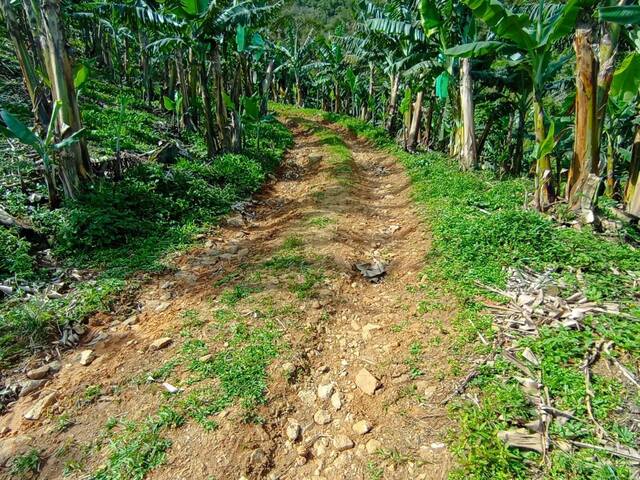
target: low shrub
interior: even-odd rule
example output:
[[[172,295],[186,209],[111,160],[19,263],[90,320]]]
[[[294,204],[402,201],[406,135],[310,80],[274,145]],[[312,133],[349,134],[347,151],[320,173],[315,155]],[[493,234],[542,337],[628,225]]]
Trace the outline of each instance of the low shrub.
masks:
[[[13,230],[4,228],[0,228],[0,275],[15,275],[19,277],[28,277],[32,275],[34,263],[33,259],[29,252],[30,248],[30,243],[23,239]]]

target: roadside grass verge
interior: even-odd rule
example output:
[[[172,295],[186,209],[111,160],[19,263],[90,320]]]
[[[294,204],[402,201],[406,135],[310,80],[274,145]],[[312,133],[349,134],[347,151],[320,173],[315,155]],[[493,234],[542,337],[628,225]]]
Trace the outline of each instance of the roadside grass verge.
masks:
[[[37,347],[41,347],[58,334],[61,325],[79,322],[94,312],[108,311],[116,296],[135,283],[134,275],[165,270],[169,254],[184,250],[193,244],[197,237],[214,227],[235,202],[247,198],[261,187],[268,175],[276,169],[293,139],[291,133],[277,121],[262,124],[259,147],[251,126],[247,126],[246,148],[242,154],[225,154],[207,160],[201,137],[185,133],[181,139],[190,156],[177,158],[171,165],[142,161],[129,167],[120,181],[97,178],[77,201],[68,201],[52,212],[44,204],[26,209],[27,197],[19,192],[6,192],[6,209],[16,216],[29,216],[35,228],[50,239],[56,264],[65,269],[86,270],[91,280],[82,280],[60,299],[38,294],[27,300],[19,293],[0,303],[0,368],[10,366]],[[136,153],[147,152],[161,141],[176,137],[167,127],[168,119],[154,113],[135,99],[133,90],[115,87],[98,79],[91,79],[82,96],[90,148],[95,159],[106,161],[113,157],[113,141],[120,132],[124,140],[122,147]],[[52,269],[38,266],[30,246],[13,231],[5,230],[0,249],[0,278],[15,278],[37,285],[47,285],[54,274]],[[123,115],[118,108],[118,96],[128,97],[129,101]]]
[[[637,280],[640,252],[625,245],[599,237],[588,229],[578,230],[559,227],[547,218],[522,206],[526,190],[532,191],[530,180],[519,178],[498,180],[486,172],[462,173],[454,161],[436,153],[410,155],[400,149],[384,131],[349,117],[322,114],[324,119],[344,127],[394,155],[404,163],[413,182],[414,200],[423,207],[424,220],[430,227],[434,240],[423,275],[430,284],[437,284],[458,299],[459,309],[456,320],[457,338],[449,350],[453,358],[485,355],[490,348],[477,341],[478,333],[491,340],[495,334],[491,320],[484,312],[483,299],[504,300],[488,293],[477,284],[505,287],[508,267],[527,267],[539,271],[550,269],[555,277],[565,282],[569,294],[581,289],[590,301],[613,301],[619,303],[624,311],[637,317],[640,313],[637,300]],[[527,400],[515,377],[520,373],[498,352],[495,362],[485,365],[469,386],[469,393],[479,396],[478,405],[460,400],[452,406],[451,417],[457,421],[457,430],[452,434],[451,447],[459,465],[450,477],[456,479],[526,479],[538,474],[550,479],[612,479],[631,478],[627,462],[601,452],[585,449],[566,453],[558,448],[552,449],[547,464],[538,453],[507,448],[497,437],[497,432],[536,419],[536,410]],[[541,375],[556,408],[572,411],[576,418],[562,426],[554,425],[550,433],[555,439],[598,443],[595,427],[588,419],[585,404],[586,389],[580,364],[598,339],[613,342],[618,359],[633,371],[640,360],[640,322],[615,316],[598,315],[586,318],[584,331],[544,328],[539,337],[521,340],[519,346],[528,347],[541,359]],[[613,374],[597,368],[592,379],[594,416],[617,443],[628,446],[637,446],[638,436],[629,412],[640,406],[640,396]]]

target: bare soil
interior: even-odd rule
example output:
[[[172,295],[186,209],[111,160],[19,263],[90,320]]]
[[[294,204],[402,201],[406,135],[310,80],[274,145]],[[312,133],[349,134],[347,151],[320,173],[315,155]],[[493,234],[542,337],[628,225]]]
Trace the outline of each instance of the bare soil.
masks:
[[[219,428],[209,432],[190,418],[184,426],[165,431],[171,442],[165,463],[146,475],[151,479],[377,479],[446,479],[452,460],[446,445],[452,424],[440,402],[453,390],[447,354],[455,306],[421,275],[431,238],[413,203],[409,178],[394,158],[338,129],[351,152],[351,175],[346,179],[337,175],[329,147],[316,136],[318,128],[337,128],[314,120],[292,117],[286,120],[297,138],[277,178],[256,199],[254,215],[244,228],[223,226],[197,247],[172,260],[176,269],[148,280],[135,297],[110,315],[98,315],[91,319],[85,343],[97,338],[96,344],[61,354],[62,369],[41,389],[19,400],[0,419],[0,443],[17,454],[32,446],[44,453],[40,479],[87,478],[107,462],[109,450],[105,425],[110,418],[138,421],[156,413],[168,396],[160,384],[143,381],[149,374],[177,356],[184,342],[185,319],[197,317],[203,321],[189,330],[205,342],[213,355],[228,347],[227,328],[216,323],[216,311],[224,307],[224,291],[232,285],[260,283],[261,287],[232,307],[250,325],[259,326],[263,320],[256,312],[268,305],[285,346],[269,368],[265,403],[257,409],[258,422],[245,422],[237,401],[214,417]],[[303,296],[290,287],[305,282],[296,271],[265,269],[264,262],[281,251],[294,238],[300,251],[322,270],[322,280]],[[353,268],[356,262],[369,262],[376,257],[388,262],[386,277],[378,284],[368,282]],[[24,419],[23,414],[40,398],[55,391],[56,401],[37,422]],[[356,374],[364,368],[378,379],[379,387],[371,396],[355,385]],[[332,401],[318,398],[318,386],[333,384],[342,404],[338,410]],[[188,372],[181,366],[166,380],[189,392]],[[93,347],[98,358],[88,366],[78,364],[78,351]],[[168,347],[154,352],[149,345],[160,337],[170,337],[174,342]],[[288,423],[301,424],[301,437],[293,442],[286,435]],[[340,451],[333,442],[340,433],[349,437],[354,446]],[[364,419],[372,426],[368,433],[356,434],[352,425]],[[326,410],[331,421],[321,426],[313,420],[317,411]],[[122,324],[131,309],[138,314],[135,326]],[[99,398],[86,399],[87,387],[99,385]],[[60,428],[61,417],[69,420],[67,428]],[[77,461],[75,472],[68,467]]]

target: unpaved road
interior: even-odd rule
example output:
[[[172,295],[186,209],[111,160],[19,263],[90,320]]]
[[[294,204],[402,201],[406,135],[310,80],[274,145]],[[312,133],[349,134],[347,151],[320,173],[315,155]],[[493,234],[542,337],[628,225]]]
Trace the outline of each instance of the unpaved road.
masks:
[[[446,353],[454,307],[420,274],[431,242],[411,199],[409,178],[395,159],[319,120],[292,116],[285,120],[297,137],[278,178],[257,197],[246,225],[224,226],[204,244],[172,260],[176,270],[151,279],[113,314],[93,317],[86,339],[99,338],[93,347],[97,359],[87,367],[78,364],[77,351],[63,354],[62,368],[43,388],[19,400],[0,420],[4,453],[21,452],[28,446],[40,449],[44,461],[39,478],[88,478],[108,461],[110,440],[122,437],[123,421],[143,421],[169,402],[195,414],[180,427],[165,429],[161,435],[171,441],[164,463],[145,475],[153,479],[382,479],[446,479],[451,459],[445,443],[452,424],[440,402],[452,389]],[[279,353],[268,361],[265,401],[247,419],[238,399],[206,418],[218,426],[207,430],[194,419],[200,410],[188,407],[192,392],[224,387],[221,374],[195,377],[187,357],[194,347],[214,356],[233,348],[239,329],[263,329],[274,332]],[[375,257],[388,263],[388,273],[380,284],[368,283],[352,266],[357,262],[369,262]],[[54,402],[37,421],[24,420],[23,414],[48,393],[56,393]],[[165,381],[184,390],[171,396],[148,376],[162,368]],[[373,395],[355,384],[363,368],[378,380]],[[150,344],[162,336],[173,339],[168,347],[152,351]],[[337,142],[331,131],[343,138],[350,155],[336,153]],[[138,312],[133,326],[123,322],[132,307]]]

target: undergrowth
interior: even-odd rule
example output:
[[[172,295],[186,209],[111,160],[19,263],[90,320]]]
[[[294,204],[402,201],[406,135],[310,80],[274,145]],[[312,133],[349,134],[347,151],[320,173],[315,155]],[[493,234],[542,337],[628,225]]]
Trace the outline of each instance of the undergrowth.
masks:
[[[197,235],[209,229],[234,203],[247,197],[259,189],[268,175],[275,170],[292,140],[290,132],[276,121],[261,124],[261,141],[258,147],[251,126],[247,125],[247,142],[243,154],[224,154],[208,160],[201,136],[188,133],[181,135],[186,152],[170,164],[134,160],[119,181],[101,177],[95,179],[76,201],[65,201],[62,207],[52,211],[42,204],[30,205],[25,194],[18,187],[4,191],[0,201],[10,214],[30,218],[36,230],[49,239],[56,262],[63,267],[92,270],[94,279],[84,283],[72,294],[56,300],[38,296],[26,301],[18,299],[0,304],[0,365],[8,365],[25,353],[56,335],[61,324],[80,321],[91,313],[108,308],[109,302],[127,284],[123,281],[138,271],[163,271],[167,254],[184,248],[192,243]],[[122,136],[121,148],[132,155],[152,151],[160,142],[176,135],[167,126],[167,119],[148,109],[129,88],[115,86],[93,77],[82,91],[81,100],[92,158],[99,162],[113,159],[116,136]],[[2,229],[0,233],[0,279],[10,277],[37,283],[49,282],[50,269],[40,267],[33,247],[14,230]],[[35,175],[34,169],[28,163],[21,175]],[[123,114],[118,107],[121,97],[127,100]],[[13,164],[7,172],[0,168],[0,177],[15,171]]]
[[[604,239],[588,229],[578,230],[559,227],[541,214],[523,208],[525,192],[533,190],[530,180],[522,178],[497,179],[489,172],[460,173],[456,162],[436,153],[410,155],[402,151],[384,131],[354,119],[330,114],[321,114],[327,120],[337,123],[398,157],[405,165],[413,181],[415,200],[422,206],[425,220],[430,226],[434,240],[423,276],[433,283],[440,284],[458,299],[459,309],[456,322],[458,338],[451,347],[451,355],[484,354],[489,348],[476,341],[479,333],[490,340],[494,334],[482,303],[488,292],[479,285],[505,287],[508,267],[527,267],[539,271],[549,270],[566,284],[569,292],[580,290],[592,301],[616,301],[628,314],[639,314],[636,283],[640,253],[626,245]],[[567,453],[553,448],[546,468],[540,454],[507,448],[497,437],[497,432],[534,419],[537,414],[514,379],[518,372],[498,354],[496,361],[483,367],[480,374],[470,385],[471,391],[480,395],[479,405],[460,401],[453,406],[451,416],[457,420],[457,429],[452,435],[451,448],[457,459],[458,467],[450,476],[455,479],[525,479],[541,474],[550,479],[630,479],[630,469],[624,461],[601,452],[585,449]],[[632,366],[640,357],[640,323],[619,317],[601,315],[586,319],[584,330],[543,329],[539,337],[521,341],[520,346],[527,346],[542,360],[541,375],[556,408],[572,411],[577,418],[586,419],[584,375],[579,365],[598,339],[613,342],[622,360]],[[640,398],[616,378],[598,371],[593,374],[593,414],[617,443],[630,446],[637,445],[638,437],[624,411],[640,406]],[[593,423],[575,420],[552,429],[551,436],[597,444]]]

